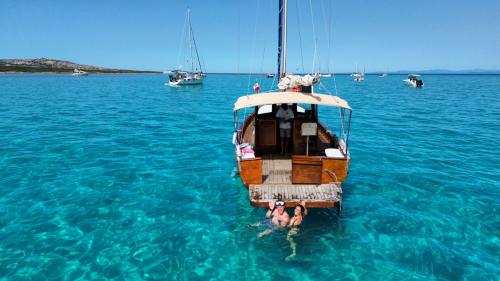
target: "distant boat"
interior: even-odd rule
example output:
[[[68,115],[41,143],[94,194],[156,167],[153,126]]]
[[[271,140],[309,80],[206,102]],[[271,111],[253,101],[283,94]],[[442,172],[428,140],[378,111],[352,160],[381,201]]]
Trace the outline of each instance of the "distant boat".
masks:
[[[417,88],[422,88],[424,85],[423,80],[417,78],[421,77],[420,75],[416,74],[412,74],[408,75],[407,79],[402,80],[408,85]]]
[[[191,71],[183,71],[180,66],[179,69],[173,70],[169,72],[169,85],[175,87],[185,85],[197,85],[202,83],[206,75],[203,71],[201,65],[197,47],[192,28],[190,16],[190,10],[188,7],[186,15],[186,21],[188,24],[187,33],[188,31],[188,38],[190,58],[189,57],[188,61],[191,65]],[[194,57],[197,57],[195,62]],[[197,64],[195,68],[195,63]]]
[[[274,78],[274,74],[270,73],[268,73],[267,75],[266,73],[266,78]]]
[[[202,82],[205,76],[205,74],[201,72],[194,72],[196,73],[177,70],[173,70],[169,75],[169,85],[173,86],[190,85],[195,85],[202,84]]]
[[[323,73],[319,74],[320,77],[324,77],[329,78],[327,77],[332,77],[332,74],[330,73]]]
[[[81,70],[75,69],[74,70],[72,74],[72,76],[87,76],[88,74],[89,73]]]
[[[365,77],[364,79],[364,73],[357,73],[357,72],[350,75],[354,78],[354,81],[359,82],[360,82],[364,81]]]
[[[380,75],[379,76],[380,78],[384,78],[388,76],[388,72],[386,68],[386,71]]]
[[[351,74],[350,76],[354,78],[354,81],[359,82],[360,82],[364,81],[365,77],[365,74],[364,70],[363,73],[358,72],[358,66],[356,63],[356,71]]]

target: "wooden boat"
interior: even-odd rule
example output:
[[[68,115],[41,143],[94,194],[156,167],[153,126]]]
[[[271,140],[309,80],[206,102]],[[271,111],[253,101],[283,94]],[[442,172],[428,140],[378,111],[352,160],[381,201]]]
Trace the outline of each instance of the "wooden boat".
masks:
[[[285,201],[286,206],[291,207],[304,200],[308,208],[336,208],[340,212],[342,199],[342,190],[341,185],[347,177],[350,161],[348,145],[350,123],[352,110],[346,101],[334,95],[315,93],[313,85],[295,85],[291,88],[280,85],[284,81],[294,75],[287,75],[285,71],[286,61],[286,20],[280,12],[280,22],[283,22],[284,32],[280,24],[280,33],[283,46],[279,46],[278,53],[279,60],[278,69],[281,79],[279,86],[283,90],[242,96],[238,98],[234,106],[234,130],[233,141],[239,174],[244,185],[248,188],[250,204],[255,207],[268,207],[268,202],[279,199]],[[279,104],[289,104],[295,118],[291,122],[291,136],[288,149],[292,154],[281,155],[279,122],[276,116]],[[333,108],[339,111],[337,134],[333,133],[319,118],[319,107]],[[280,0],[280,11],[286,15],[287,0]],[[240,115],[251,110],[249,116],[243,116],[243,121],[239,123]],[[312,80],[319,80],[319,75]]]

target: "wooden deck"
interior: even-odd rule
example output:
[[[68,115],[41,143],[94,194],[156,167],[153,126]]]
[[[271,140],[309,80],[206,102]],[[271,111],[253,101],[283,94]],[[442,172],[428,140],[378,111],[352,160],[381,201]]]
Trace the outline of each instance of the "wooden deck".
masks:
[[[292,184],[292,161],[291,156],[279,155],[264,155],[262,167],[263,180],[263,184],[249,184],[249,194],[251,205],[255,207],[260,207],[267,208],[270,201],[279,199],[285,201],[286,206],[291,207],[295,206],[299,201],[305,201],[307,207],[316,208],[331,208],[338,207],[340,194],[341,190],[337,184]]]
[[[263,177],[263,184],[292,184],[291,178],[292,168],[292,162],[290,156],[275,155],[267,155],[263,157],[262,171]]]
[[[305,201],[307,207],[316,208],[333,208],[338,206],[340,188],[335,184],[308,185],[290,184],[263,184],[261,185],[249,185],[249,194],[251,205],[255,207],[260,207],[267,208],[269,202],[278,199],[285,201],[287,207],[292,207],[301,201]]]

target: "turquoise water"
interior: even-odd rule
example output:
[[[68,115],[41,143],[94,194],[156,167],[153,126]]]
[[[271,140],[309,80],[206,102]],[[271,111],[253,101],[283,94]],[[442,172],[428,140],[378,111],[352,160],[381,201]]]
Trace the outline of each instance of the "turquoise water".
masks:
[[[352,161],[349,178],[344,185],[344,212],[338,218],[333,210],[311,210],[296,238],[298,255],[290,261],[284,261],[291,251],[285,232],[276,232],[262,239],[256,238],[259,230],[246,226],[263,218],[264,211],[249,207],[247,191],[236,175],[232,144],[232,103],[248,88],[248,76],[209,75],[203,86],[180,89],[165,87],[162,75],[93,75],[86,77],[55,75],[0,75],[0,280],[81,280],[98,279],[135,280],[278,280],[498,280],[500,273],[500,76],[468,76],[426,75],[424,90],[403,86],[403,76],[391,75],[384,79],[368,75],[366,82],[356,84],[347,76],[336,76],[339,95],[348,100],[354,110],[350,143]],[[323,78],[326,88],[334,89],[333,78]],[[334,118],[336,112],[326,110],[324,118]],[[262,79],[263,88],[268,90],[271,79]]]

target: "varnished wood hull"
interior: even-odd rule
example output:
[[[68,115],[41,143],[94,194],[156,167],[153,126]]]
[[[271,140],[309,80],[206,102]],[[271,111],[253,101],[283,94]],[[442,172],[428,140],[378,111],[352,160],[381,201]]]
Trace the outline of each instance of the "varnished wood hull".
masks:
[[[322,195],[321,188],[327,188],[332,185],[340,187],[347,177],[350,160],[349,156],[333,158],[324,155],[324,149],[329,148],[336,148],[338,144],[337,140],[322,124],[318,123],[318,135],[310,139],[309,151],[311,155],[304,155],[306,143],[299,131],[303,120],[294,120],[293,126],[291,151],[293,151],[293,156],[281,155],[277,153],[279,142],[278,128],[276,120],[271,119],[255,120],[255,112],[244,121],[239,138],[241,143],[250,143],[261,156],[253,159],[242,159],[238,155],[238,147],[236,157],[240,177],[244,185],[249,188],[250,204],[255,207],[267,208],[270,200],[282,199],[288,207],[293,207],[300,201],[305,200],[308,208],[336,208],[340,211],[341,194],[337,192],[337,199]],[[258,198],[256,190],[268,190],[261,194],[269,194],[270,190],[275,193],[269,198]]]
[[[256,158],[253,159],[238,160],[238,166],[240,177],[244,185],[247,187],[251,184],[263,184],[262,162],[262,158]]]
[[[349,157],[339,159],[321,156],[294,155],[292,159],[292,184],[302,184],[306,183],[315,184],[326,184],[332,182],[337,182],[342,183],[347,178],[350,160]],[[262,165],[262,158],[258,157],[254,159],[241,160],[240,157],[236,156],[238,163],[238,170],[243,183],[247,187],[251,184],[259,184],[263,182]],[[252,144],[262,151],[268,152],[276,149],[277,136],[266,136],[261,139],[255,140],[254,114],[251,114],[245,121],[242,129],[242,141]],[[310,151],[316,152],[324,148],[325,144],[333,142],[334,137],[319,123],[318,130],[318,139],[314,148],[310,147]],[[304,141],[300,140],[294,142],[294,154],[305,152]],[[270,122],[263,123],[266,128],[270,128],[275,131],[275,124]],[[298,139],[296,130],[293,136]],[[296,128],[302,121],[297,121]]]

